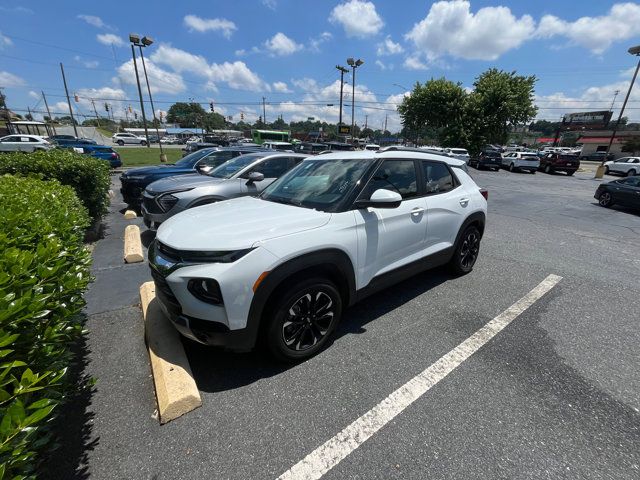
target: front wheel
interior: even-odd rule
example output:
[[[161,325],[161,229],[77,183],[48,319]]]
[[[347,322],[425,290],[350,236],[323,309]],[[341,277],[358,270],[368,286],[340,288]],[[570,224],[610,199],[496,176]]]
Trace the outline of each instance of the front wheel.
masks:
[[[602,193],[601,193],[598,199],[600,205],[607,208],[611,206],[613,203],[612,197],[610,193],[606,191]]]
[[[342,302],[341,297],[335,285],[329,280],[322,278],[312,278],[298,283],[287,290],[276,301],[276,305],[268,327],[267,338],[267,347],[276,358],[288,362],[295,362],[304,360],[316,354],[326,345],[340,319],[342,311]]]
[[[627,172],[626,176],[628,177],[633,176],[635,175],[635,171],[632,169],[631,169]]]
[[[141,147],[142,146],[146,146],[147,144],[148,143],[144,140],[140,142]]]
[[[550,165],[547,164],[544,169],[544,172],[548,174],[554,173],[553,172],[553,170]]]
[[[509,167],[509,171],[513,173],[515,171],[515,167],[513,163],[511,163]]]
[[[124,141],[122,140],[118,140],[116,143],[120,146],[124,146]]]
[[[605,164],[605,168],[604,173],[608,175],[609,174],[610,174],[609,166],[606,166]]]
[[[574,171],[567,171],[566,174],[567,176],[571,176],[576,172]]]
[[[471,272],[479,254],[480,240],[481,236],[479,230],[474,226],[468,226],[465,230],[459,240],[454,253],[453,257],[450,262],[450,267],[453,272],[458,275],[463,275]]]

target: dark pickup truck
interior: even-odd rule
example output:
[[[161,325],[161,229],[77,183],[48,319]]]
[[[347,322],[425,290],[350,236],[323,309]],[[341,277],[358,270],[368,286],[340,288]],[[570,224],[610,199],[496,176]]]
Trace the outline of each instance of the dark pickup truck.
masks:
[[[578,169],[580,165],[580,161],[577,155],[552,152],[540,158],[540,164],[539,169],[549,174],[553,173],[557,171],[564,172],[569,176],[573,175]]]

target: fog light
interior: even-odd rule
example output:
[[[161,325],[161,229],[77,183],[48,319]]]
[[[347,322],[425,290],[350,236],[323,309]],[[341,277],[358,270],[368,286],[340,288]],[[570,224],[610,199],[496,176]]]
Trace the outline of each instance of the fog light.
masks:
[[[188,289],[195,297],[204,302],[216,305],[220,305],[224,303],[218,282],[212,279],[198,278],[194,279],[190,279],[188,283]]]

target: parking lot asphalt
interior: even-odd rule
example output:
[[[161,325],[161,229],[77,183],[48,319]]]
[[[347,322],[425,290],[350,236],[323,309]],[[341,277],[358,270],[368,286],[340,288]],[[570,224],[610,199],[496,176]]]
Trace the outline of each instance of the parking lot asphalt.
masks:
[[[424,273],[377,294],[347,311],[331,347],[301,365],[283,367],[261,353],[232,354],[186,342],[185,346],[204,406],[162,427],[154,416],[155,402],[139,307],[138,286],[149,278],[147,264],[122,264],[122,236],[127,222],[119,212],[125,205],[114,199],[106,238],[95,245],[93,270],[96,280],[87,296],[88,333],[84,374],[97,378],[96,389],[72,402],[60,452],[48,471],[50,478],[214,478],[237,479],[276,478],[508,308],[550,274],[562,275],[562,281],[482,348],[330,470],[323,479],[414,478],[554,478],[631,479],[640,478],[640,363],[637,352],[640,335],[636,300],[640,292],[640,214],[628,210],[600,208],[592,197],[598,183],[589,172],[573,176],[471,171],[478,184],[489,189],[489,216],[478,262],[472,274],[455,279],[442,269]]]

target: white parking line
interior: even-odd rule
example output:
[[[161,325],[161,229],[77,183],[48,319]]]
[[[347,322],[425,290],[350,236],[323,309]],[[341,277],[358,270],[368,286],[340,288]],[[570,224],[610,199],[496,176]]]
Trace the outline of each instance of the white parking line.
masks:
[[[278,477],[279,480],[315,480],[319,479],[410,405],[434,386],[495,336],[557,284],[561,281],[562,277],[551,274],[531,291],[426,369],[392,393],[373,408]]]

